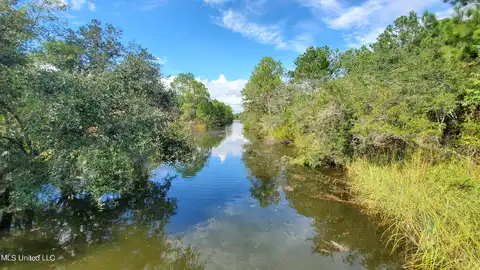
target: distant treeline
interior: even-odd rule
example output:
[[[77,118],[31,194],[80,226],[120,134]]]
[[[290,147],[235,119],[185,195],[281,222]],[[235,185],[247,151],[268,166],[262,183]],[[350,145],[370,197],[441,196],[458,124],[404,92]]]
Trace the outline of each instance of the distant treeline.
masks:
[[[185,74],[181,72],[174,80],[171,84],[171,88],[178,94],[178,100],[180,105],[181,119],[185,121],[201,121],[208,126],[222,126],[231,123],[234,117],[231,107],[222,102],[215,100],[211,100],[208,90],[204,84],[196,80],[193,74],[189,73]]]

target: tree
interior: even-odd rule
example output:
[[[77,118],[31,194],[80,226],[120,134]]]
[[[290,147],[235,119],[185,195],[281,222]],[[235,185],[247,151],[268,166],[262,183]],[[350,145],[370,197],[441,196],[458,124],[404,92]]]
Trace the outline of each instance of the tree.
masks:
[[[371,153],[394,154],[399,157],[413,149],[422,148],[444,148],[454,147],[459,151],[463,147],[470,149],[468,153],[477,153],[479,128],[478,120],[477,85],[478,69],[480,12],[478,8],[464,9],[457,8],[457,15],[438,21],[434,14],[427,12],[420,16],[413,12],[406,16],[401,16],[381,34],[371,46],[340,53],[327,48],[309,48],[295,60],[296,68],[291,72],[292,80],[288,83],[282,83],[280,72],[276,73],[279,63],[268,57],[264,58],[255,69],[248,84],[243,91],[246,127],[256,129],[260,135],[283,139],[294,140],[298,150],[296,162],[312,166],[324,164],[345,164],[357,155],[363,155]],[[304,91],[307,86],[314,91]]]
[[[178,94],[178,99],[182,113],[182,118],[187,121],[201,121],[208,126],[222,126],[231,123],[233,120],[233,113],[231,107],[217,100],[211,100],[208,90],[204,84],[196,80],[193,74],[189,73],[188,74],[180,73],[174,80],[171,85],[171,89]]]
[[[202,82],[195,80],[194,75],[190,73],[180,73],[174,80],[171,85],[171,87],[178,95],[179,100],[183,117],[187,120],[194,120],[199,119],[200,110],[210,102],[210,96],[208,90]]]
[[[62,34],[62,37],[50,41],[43,44],[43,52],[44,61],[49,63],[62,70],[66,69],[84,72],[90,72],[95,70],[100,71],[115,66],[122,57],[127,54],[126,48],[120,41],[122,33],[121,29],[117,28],[110,24],[106,24],[104,28],[100,21],[93,19],[89,24],[82,26],[76,31],[69,29]]]
[[[293,72],[291,72],[291,76],[294,82],[307,84],[308,89],[313,89],[321,83],[331,78],[335,74],[334,63],[336,53],[326,46],[319,48],[309,47],[306,51],[295,60],[295,68]]]
[[[41,26],[25,9],[29,7],[7,4],[0,14],[0,28],[11,30],[11,35],[1,36],[0,47],[6,49],[1,59],[0,70],[2,77],[0,99],[0,194],[3,199],[1,210],[7,218],[2,218],[2,226],[9,229],[12,214],[33,209],[42,203],[36,195],[47,186],[58,188],[61,193],[61,201],[78,194],[87,194],[98,203],[100,198],[106,193],[127,194],[134,191],[138,182],[147,181],[150,167],[160,163],[171,163],[184,158],[190,150],[182,133],[175,127],[174,100],[171,92],[165,88],[160,80],[161,74],[158,65],[151,54],[139,46],[126,49],[119,42],[119,32],[108,26],[105,31],[98,22],[79,29],[80,34],[70,39],[59,38],[42,43],[39,38],[40,30],[31,26],[32,21]],[[40,45],[41,50],[34,50],[27,46],[34,38]],[[75,41],[73,46],[69,40]]]
[[[476,4],[480,2],[477,0],[443,0],[443,2],[452,4],[453,5],[460,5],[465,6],[471,4]]]
[[[244,109],[247,116],[248,116],[245,123],[247,127],[255,127],[255,125],[259,123],[258,119],[265,115],[272,115],[275,111],[275,97],[278,90],[282,85],[282,78],[284,75],[284,70],[280,62],[270,57],[264,57],[254,69],[249,81],[242,90]]]

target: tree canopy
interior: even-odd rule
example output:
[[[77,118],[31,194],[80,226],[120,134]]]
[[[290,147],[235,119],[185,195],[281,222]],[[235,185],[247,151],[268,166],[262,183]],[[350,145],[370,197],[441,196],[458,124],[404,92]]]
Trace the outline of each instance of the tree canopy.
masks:
[[[171,88],[178,96],[178,100],[181,110],[182,118],[186,121],[195,121],[199,120],[204,122],[208,126],[222,126],[231,123],[233,120],[233,112],[230,106],[229,106],[224,103],[217,100],[211,100],[210,95],[206,86],[195,79],[193,74],[189,73],[181,73],[175,78],[171,84]]]
[[[442,149],[468,155],[477,153],[480,148],[480,127],[478,89],[479,56],[478,43],[480,12],[477,7],[456,8],[456,13],[450,18],[439,20],[432,14],[427,12],[420,16],[413,12],[399,18],[383,32],[371,46],[339,52],[326,47],[317,48],[311,47],[296,59],[294,70],[290,72],[288,81],[282,79],[283,69],[280,63],[266,56],[255,68],[249,81],[243,90],[246,124],[247,128],[259,130],[260,134],[282,140],[294,140],[299,149],[296,162],[313,166],[324,164],[346,164],[355,155],[374,153],[407,153],[409,149],[428,148]],[[466,1],[458,4],[472,3]]]
[[[63,28],[54,15],[57,10],[65,7],[53,0],[40,3],[18,3],[14,1],[0,1],[0,134],[0,229],[8,229],[15,213],[31,210],[47,202],[38,200],[38,194],[46,190],[57,190],[59,195],[56,201],[60,204],[68,198],[87,194],[94,202],[101,204],[101,198],[106,194],[116,194],[120,196],[134,192],[140,184],[148,180],[150,168],[161,163],[175,163],[187,158],[192,149],[190,140],[179,123],[184,119],[201,119],[212,125],[224,125],[231,122],[233,115],[231,108],[223,103],[210,99],[207,88],[188,74],[181,74],[175,82],[178,86],[173,89],[164,85],[160,66],[154,56],[146,49],[135,43],[123,44],[122,39],[122,29],[94,20],[76,30]]]

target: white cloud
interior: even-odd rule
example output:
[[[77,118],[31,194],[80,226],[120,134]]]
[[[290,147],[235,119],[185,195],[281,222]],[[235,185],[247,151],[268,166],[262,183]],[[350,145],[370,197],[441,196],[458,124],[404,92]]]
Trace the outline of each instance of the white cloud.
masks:
[[[86,2],[86,0],[71,0],[71,5],[72,9],[76,10],[80,10],[82,7]]]
[[[339,12],[342,10],[342,6],[338,0],[297,0],[298,3],[315,11],[319,11],[320,10],[328,12]]]
[[[250,13],[258,15],[263,15],[265,11],[265,8],[266,4],[271,0],[246,0],[245,5],[245,10]]]
[[[211,5],[217,5],[222,4],[228,1],[229,0],[203,0],[204,3]]]
[[[352,48],[356,48],[360,47],[364,45],[368,45],[374,43],[377,39],[379,35],[383,33],[385,29],[383,27],[379,27],[379,28],[370,29],[366,32],[365,33],[355,32],[354,34],[346,35],[345,34],[345,38],[347,42],[347,47]]]
[[[195,79],[204,84],[207,88],[209,92],[211,98],[218,100],[232,107],[232,108],[235,113],[243,110],[242,101],[242,96],[241,92],[244,87],[248,81],[243,79],[234,80],[230,81],[222,74],[220,74],[218,79],[209,81],[208,79],[203,79],[199,77]],[[169,76],[171,77],[162,78],[161,80],[168,88],[176,77],[177,76]]]
[[[163,65],[167,63],[168,62],[168,58],[166,57],[155,57],[157,62],[161,65]]]
[[[251,22],[241,13],[230,10],[224,11],[221,19],[218,23],[219,25],[228,29],[234,32],[239,33],[245,37],[263,44],[275,45],[277,49],[294,50],[298,52],[303,52],[306,47],[311,44],[312,38],[305,33],[297,35],[294,39],[288,40],[284,37],[283,28],[280,24],[270,24],[270,25]]]
[[[435,13],[435,14],[438,20],[439,19],[443,19],[447,18],[452,17],[454,13],[454,9],[453,8],[450,8],[443,10]]]
[[[243,153],[244,149],[243,144],[250,142],[244,137],[243,132],[243,126],[235,122],[231,127],[231,134],[216,147],[212,148],[212,156],[219,158],[222,164],[224,163],[227,158],[232,156],[241,157]]]
[[[241,91],[244,87],[248,81],[241,79],[229,81],[222,73],[217,80],[208,81],[207,79],[203,80],[200,78],[196,79],[203,83],[208,89],[212,99],[216,99],[227,104],[231,106],[234,112],[239,112],[243,110],[242,103],[242,96]]]
[[[93,2],[85,0],[69,0],[71,1],[65,0],[61,0],[61,3],[69,6],[74,10],[80,10],[84,7],[83,6],[87,5],[89,10],[93,12],[96,8],[95,4]]]
[[[222,26],[231,30],[231,31],[239,33],[248,38],[264,44],[280,45],[284,43],[282,33],[281,27],[278,25],[263,25],[248,21],[241,13],[228,10],[223,13],[221,25]]]
[[[407,15],[411,10],[420,13],[429,8],[442,6],[439,0],[367,0],[357,5],[344,5],[348,1],[330,0],[296,0],[302,5],[310,9],[316,17],[321,17],[324,23],[331,29],[345,31],[344,36],[349,47],[356,47],[369,44],[376,41],[376,37],[382,32],[380,29],[384,29],[387,25],[392,24],[395,19],[403,15]],[[444,13],[439,14],[444,16]]]
[[[333,19],[326,20],[327,25],[334,29],[342,29],[354,27],[361,27],[369,24],[369,16],[382,8],[381,1],[375,0],[371,0],[364,3],[363,5],[359,6],[352,7],[341,13],[341,15]]]
[[[96,7],[94,3],[90,2],[88,4],[90,12],[91,11],[95,11]]]
[[[170,76],[168,77],[162,77],[161,80],[165,85],[166,87],[170,87],[171,84],[176,77],[177,76]]]

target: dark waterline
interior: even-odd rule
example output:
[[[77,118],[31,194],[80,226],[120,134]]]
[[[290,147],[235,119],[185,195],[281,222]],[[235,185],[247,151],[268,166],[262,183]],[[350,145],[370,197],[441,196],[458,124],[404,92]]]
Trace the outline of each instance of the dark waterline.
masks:
[[[2,254],[56,255],[56,262],[0,262],[0,269],[398,269],[400,263],[382,241],[382,231],[354,206],[324,199],[328,196],[345,197],[341,172],[325,172],[287,165],[288,155],[292,148],[264,144],[244,134],[242,124],[236,121],[232,126],[198,135],[198,150],[189,163],[171,167],[163,166],[155,170],[149,186],[140,194],[122,200],[98,213],[91,205],[73,205],[70,211],[37,221],[32,231],[28,232],[21,226],[13,230],[12,235],[2,239]],[[165,179],[172,179],[171,186],[166,184]]]

